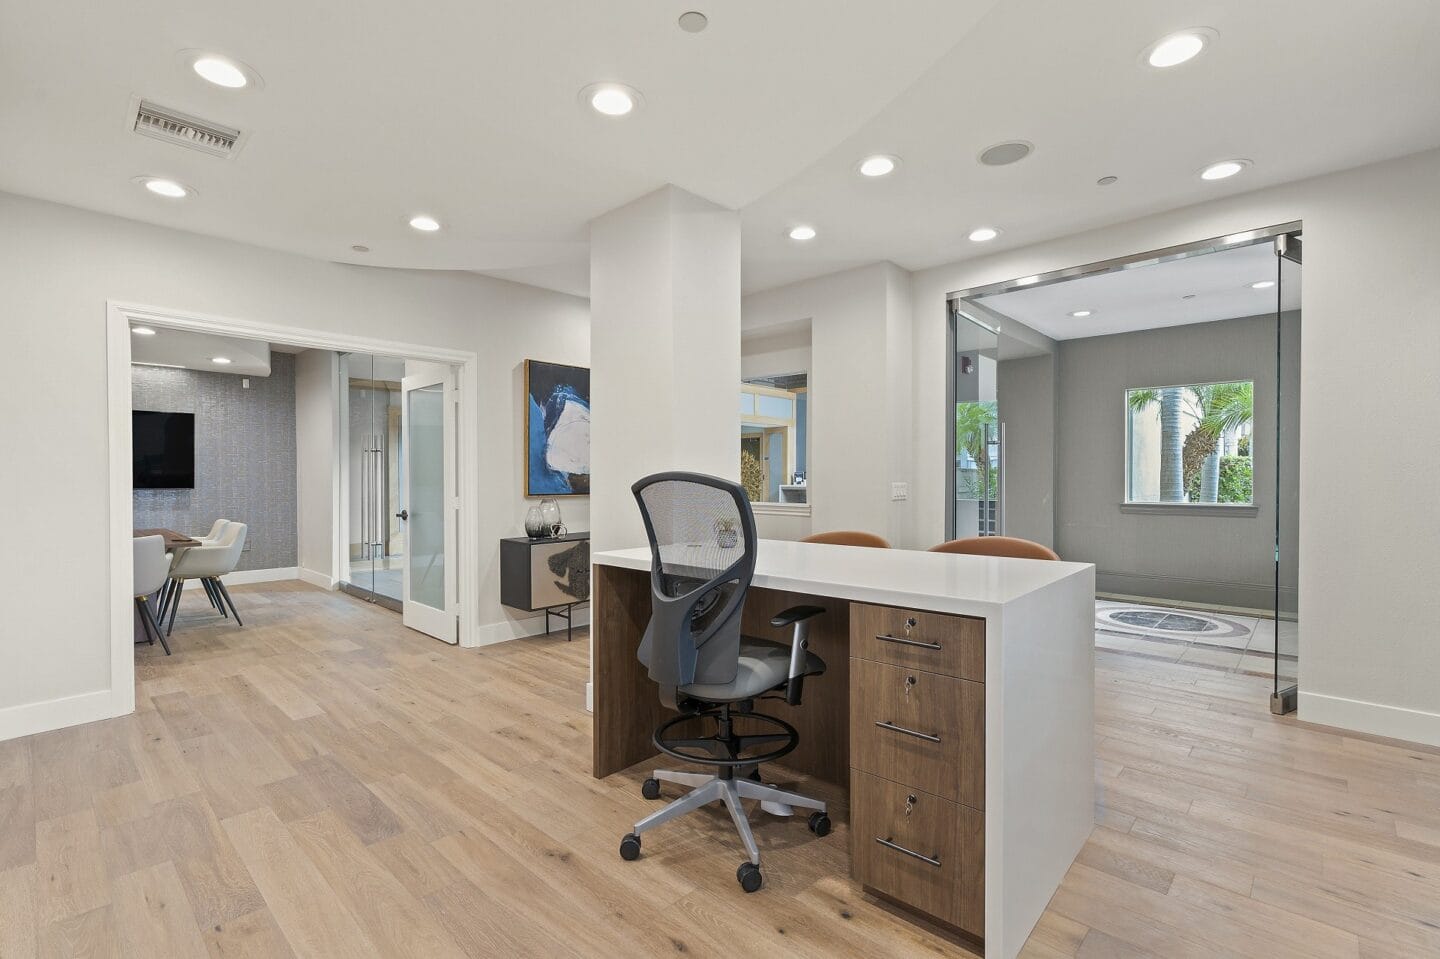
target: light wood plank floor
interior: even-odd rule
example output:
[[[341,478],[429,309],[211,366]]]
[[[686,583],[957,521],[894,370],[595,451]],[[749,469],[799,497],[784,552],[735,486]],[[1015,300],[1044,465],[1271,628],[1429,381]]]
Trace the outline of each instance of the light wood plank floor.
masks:
[[[636,864],[618,860],[618,837],[652,805],[639,797],[640,768],[598,783],[589,776],[590,720],[583,708],[586,643],[539,638],[468,652],[404,631],[394,614],[298,583],[235,588],[244,630],[183,607],[171,659],[148,647],[137,649],[137,713],[126,718],[0,743],[0,957],[61,956],[227,957],[751,955],[880,957],[966,955],[967,950],[864,896],[846,877],[845,808],[837,800],[835,833],[819,841],[801,823],[756,817],[767,870],[763,892],[746,897],[733,879],[741,854],[727,818],[717,810],[656,834]],[[1097,679],[1097,827],[1025,949],[1027,957],[1440,957],[1440,752],[1350,737],[1269,716],[1260,679],[1101,651]]]

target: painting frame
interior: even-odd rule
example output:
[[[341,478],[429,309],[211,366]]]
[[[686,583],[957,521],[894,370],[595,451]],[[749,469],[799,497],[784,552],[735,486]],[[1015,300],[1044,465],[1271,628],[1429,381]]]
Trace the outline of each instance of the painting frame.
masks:
[[[565,497],[588,496],[590,492],[589,443],[590,368],[583,366],[527,358],[524,363],[524,484],[526,497]],[[584,427],[583,445],[574,441],[565,448],[566,459],[572,461],[583,457],[583,471],[568,472],[551,468],[549,451],[544,444],[555,438],[556,417],[563,418],[562,427]],[[583,413],[583,424],[578,423],[577,411]],[[545,395],[536,397],[537,388]],[[546,424],[547,413],[553,421]]]

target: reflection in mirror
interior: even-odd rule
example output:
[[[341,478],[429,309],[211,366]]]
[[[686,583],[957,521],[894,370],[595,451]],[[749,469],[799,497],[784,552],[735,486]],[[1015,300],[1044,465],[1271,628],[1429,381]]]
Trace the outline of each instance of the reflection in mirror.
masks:
[[[741,428],[741,482],[753,503],[804,504],[808,502],[807,463],[809,400],[807,373],[793,373],[750,378],[742,381],[739,396]]]

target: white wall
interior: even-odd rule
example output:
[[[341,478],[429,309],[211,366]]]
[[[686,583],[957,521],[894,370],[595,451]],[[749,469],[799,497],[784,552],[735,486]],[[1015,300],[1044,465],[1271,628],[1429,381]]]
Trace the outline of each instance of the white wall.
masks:
[[[890,502],[890,482],[908,480],[912,460],[910,422],[913,399],[908,276],[894,264],[880,263],[752,294],[742,300],[742,323],[748,338],[763,337],[766,330],[785,330],[805,321],[810,322],[810,449],[807,480],[811,505],[810,530],[858,529],[878,533],[900,546],[908,542],[911,502]],[[801,524],[784,517],[785,522],[766,520],[766,529],[789,539]]]
[[[14,511],[9,528],[15,543],[95,543],[109,526],[106,348],[106,299],[173,309],[473,351],[480,355],[480,420],[471,438],[481,446],[479,537],[485,545],[518,531],[523,517],[519,441],[524,416],[514,372],[526,355],[584,363],[588,349],[588,308],[582,299],[471,274],[378,269],[329,263],[0,193],[0,284],[9,349],[31,361],[14,364],[9,388],[27,401],[25,415],[5,417],[0,434],[5,449],[31,452],[38,468],[0,470],[0,497],[25,508]],[[102,547],[69,552],[63,575],[25,548],[0,553],[0,577],[13,601],[0,629],[0,655],[9,666],[0,673],[0,739],[75,720],[76,711],[54,701],[108,689],[110,670],[108,551]],[[481,589],[480,623],[508,623],[492,583]],[[499,547],[482,552],[488,572]],[[64,360],[63,382],[54,376],[56,357]],[[567,521],[584,511],[567,504]]]
[[[593,494],[596,506],[592,548],[599,550],[644,545],[647,537],[630,486],[641,477],[664,470],[689,470],[739,480],[740,286],[739,215],[670,185],[597,218],[591,225],[592,398],[597,412],[592,422]]]
[[[297,533],[298,564],[302,577],[314,584],[332,588],[337,578],[335,547],[334,504],[338,493],[337,440],[339,427],[337,354],[330,350],[305,350],[296,356]]]
[[[1440,553],[1440,446],[1433,433],[1440,411],[1436,366],[1440,358],[1440,283],[1433,263],[1440,209],[1440,150],[1229,198],[914,274],[913,281],[916,402],[915,536],[929,540],[943,534],[945,447],[942,418],[922,414],[943,406],[945,393],[945,295],[952,291],[1296,220],[1304,223],[1300,502],[1300,718],[1440,745]]]

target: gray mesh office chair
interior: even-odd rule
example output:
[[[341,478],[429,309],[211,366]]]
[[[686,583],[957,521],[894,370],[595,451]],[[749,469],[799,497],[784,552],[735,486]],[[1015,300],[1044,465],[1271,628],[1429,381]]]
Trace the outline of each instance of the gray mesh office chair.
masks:
[[[759,764],[779,759],[798,746],[798,731],[785,721],[753,711],[755,700],[770,697],[799,705],[805,677],[823,674],[826,663],[808,650],[807,621],[824,609],[797,605],[770,619],[772,628],[794,627],[790,644],[740,635],[742,608],[754,571],[757,541],[753,514],[742,486],[700,473],[667,472],[645,477],[632,487],[643,517],[652,552],[652,616],[637,654],[660,689],[662,703],[680,713],[656,729],[652,742],[662,753],[683,761],[716,768],[714,774],[656,770],[641,788],[646,799],[659,799],[661,781],[692,787],[687,794],[638,822],[622,840],[619,852],[626,861],[639,858],[642,833],[718,800],[725,804],[749,856],[736,873],[745,892],[758,891],[762,882],[759,852],[741,799],[760,800],[766,810],[788,815],[792,806],[810,809],[809,828],[820,837],[831,830],[824,802],[768,786],[759,780]],[[714,736],[668,739],[666,733],[697,718],[715,721]],[[768,726],[780,732],[746,735],[736,733],[736,719],[746,728]]]

